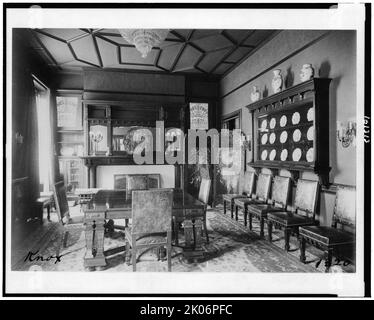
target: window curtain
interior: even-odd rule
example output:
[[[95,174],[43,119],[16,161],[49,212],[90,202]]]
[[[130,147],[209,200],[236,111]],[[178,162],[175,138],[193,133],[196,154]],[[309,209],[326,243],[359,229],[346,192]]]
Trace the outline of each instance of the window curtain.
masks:
[[[12,169],[12,179],[24,177],[28,177],[28,188],[29,192],[27,193],[28,201],[31,205],[39,195],[39,173],[38,150],[38,136],[37,117],[36,100],[32,75],[26,70],[14,74],[13,88],[12,119],[13,128]],[[29,211],[25,215],[30,217],[35,216],[31,206]]]

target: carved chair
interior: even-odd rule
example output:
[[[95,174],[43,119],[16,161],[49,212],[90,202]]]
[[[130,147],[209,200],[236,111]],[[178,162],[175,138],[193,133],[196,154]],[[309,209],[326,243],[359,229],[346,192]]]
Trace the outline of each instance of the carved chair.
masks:
[[[224,194],[223,196],[224,214],[226,214],[226,203],[229,203],[230,205],[231,214],[231,218],[233,218],[234,210],[234,200],[236,199],[243,198],[247,198],[251,196],[253,192],[255,178],[255,174],[256,173],[247,171],[244,175],[243,179],[243,183],[242,192],[237,194]]]
[[[148,184],[148,179],[147,175],[128,175],[126,179],[126,198],[131,200],[132,196],[132,192],[135,190],[147,190],[149,189]]]
[[[318,181],[314,181],[302,179],[299,179],[297,183],[294,203],[294,207],[290,208],[290,210],[269,213],[267,218],[268,230],[268,235],[269,241],[272,241],[272,227],[274,226],[284,230],[285,246],[285,250],[289,251],[290,248],[289,243],[290,236],[293,231],[298,237],[299,233],[299,227],[303,226],[314,225],[315,223],[315,215],[318,195],[319,187]]]
[[[328,272],[331,265],[333,253],[339,256],[339,251],[350,246],[354,247],[355,241],[355,233],[356,197],[356,191],[355,187],[342,186],[338,186],[336,194],[334,210],[331,227],[327,226],[310,226],[300,227],[299,233],[300,235],[300,260],[304,263],[306,262],[305,251],[306,242],[324,251],[325,257],[325,271]],[[346,230],[350,228],[351,230]]]
[[[244,210],[244,225],[247,226],[248,209],[248,205],[253,204],[264,204],[268,201],[272,175],[268,174],[259,173],[255,193],[250,196],[252,197],[242,198],[238,198],[234,200],[235,210],[235,217],[238,221],[238,208]]]
[[[268,203],[262,204],[249,204],[247,208],[248,209],[249,223],[249,229],[252,230],[252,216],[254,216],[260,220],[260,237],[264,237],[264,222],[266,221],[268,213],[278,211],[283,211],[286,209],[288,198],[289,198],[290,184],[291,179],[288,177],[275,176],[272,184],[271,199],[268,200]]]
[[[136,263],[137,259],[136,254],[138,249],[143,248],[162,247],[166,246],[168,266],[168,271],[171,271],[172,214],[173,196],[173,190],[169,189],[155,189],[151,190],[134,190],[132,194],[132,225],[125,228],[126,246],[126,260],[130,265],[129,253],[131,248],[133,271],[136,271]],[[149,242],[139,243],[139,240],[148,238]],[[159,259],[160,257],[160,249],[159,251]]]
[[[211,180],[203,178],[200,186],[198,199],[205,204],[204,210],[203,225],[207,241],[208,244],[209,242],[209,238],[207,229],[206,218],[206,214],[207,206],[209,198],[211,184]]]
[[[68,235],[68,230],[66,227],[68,224],[81,223],[83,222],[83,217],[74,217],[74,219],[70,217],[70,213],[68,203],[66,192],[66,188],[63,181],[59,181],[53,185],[53,190],[56,208],[59,220],[64,227],[64,232],[62,240],[63,242],[63,247],[66,247]]]

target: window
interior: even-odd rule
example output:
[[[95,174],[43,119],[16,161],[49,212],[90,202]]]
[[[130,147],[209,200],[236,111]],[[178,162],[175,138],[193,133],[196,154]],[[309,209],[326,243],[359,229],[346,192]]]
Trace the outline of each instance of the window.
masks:
[[[51,163],[52,158],[51,147],[51,137],[50,114],[50,93],[49,89],[45,86],[38,80],[34,77],[33,83],[34,83],[36,102],[37,115],[38,129],[38,141],[39,163],[39,179],[41,187],[40,191],[45,192],[50,191]]]

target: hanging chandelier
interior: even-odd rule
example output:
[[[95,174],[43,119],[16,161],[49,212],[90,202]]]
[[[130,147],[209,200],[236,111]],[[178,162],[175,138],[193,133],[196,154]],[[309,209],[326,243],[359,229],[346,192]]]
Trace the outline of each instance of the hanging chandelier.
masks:
[[[141,53],[142,58],[146,58],[147,54],[151,51],[152,47],[158,46],[166,37],[169,31],[168,29],[119,29],[120,34],[125,40],[131,44],[135,45],[136,49]]]

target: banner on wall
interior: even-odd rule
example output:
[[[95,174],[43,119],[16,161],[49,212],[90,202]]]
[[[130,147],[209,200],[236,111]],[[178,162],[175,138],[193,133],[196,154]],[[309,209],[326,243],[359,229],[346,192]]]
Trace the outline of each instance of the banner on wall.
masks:
[[[190,103],[190,128],[193,129],[197,130],[198,129],[203,130],[207,130],[209,129],[208,122],[208,103]]]

